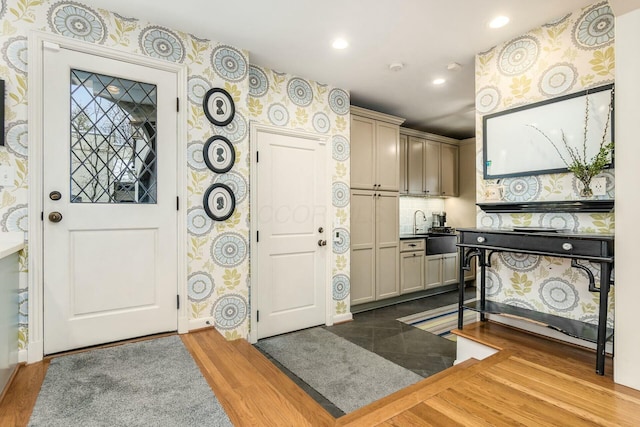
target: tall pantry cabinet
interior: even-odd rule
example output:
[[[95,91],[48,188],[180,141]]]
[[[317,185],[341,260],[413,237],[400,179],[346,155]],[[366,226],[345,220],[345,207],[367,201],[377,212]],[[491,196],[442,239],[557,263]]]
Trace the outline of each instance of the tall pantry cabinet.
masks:
[[[351,289],[351,305],[374,301],[399,295],[399,223],[400,157],[399,126],[405,119],[352,106],[351,111]]]

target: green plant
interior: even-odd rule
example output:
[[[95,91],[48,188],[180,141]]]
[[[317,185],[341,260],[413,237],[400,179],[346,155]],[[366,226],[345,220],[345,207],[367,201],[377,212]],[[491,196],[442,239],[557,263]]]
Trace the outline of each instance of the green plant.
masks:
[[[588,126],[589,114],[589,96],[586,97],[585,117],[582,147],[581,151],[577,148],[570,145],[566,139],[565,133],[561,129],[561,140],[570,160],[568,161],[556,144],[549,136],[537,127],[533,125],[528,125],[537,131],[549,141],[567,167],[583,185],[581,192],[582,196],[589,197],[592,195],[590,184],[592,178],[604,170],[610,164],[610,156],[614,148],[614,141],[607,143],[606,138],[610,124],[612,108],[613,108],[613,90],[612,92],[607,117],[598,152],[588,160],[587,155]]]

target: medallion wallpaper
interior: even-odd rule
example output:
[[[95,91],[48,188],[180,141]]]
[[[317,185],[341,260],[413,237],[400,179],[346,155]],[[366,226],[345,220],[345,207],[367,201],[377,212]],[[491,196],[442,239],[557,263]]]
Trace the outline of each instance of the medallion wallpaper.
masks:
[[[1,45],[0,77],[6,81],[6,146],[0,149],[0,164],[14,166],[16,170],[15,186],[0,188],[0,226],[3,231],[27,231],[28,171],[27,146],[27,35],[33,29],[49,32],[134,53],[187,65],[188,69],[188,201],[187,226],[188,232],[188,299],[190,319],[212,319],[216,327],[227,339],[248,338],[250,312],[249,301],[249,124],[251,120],[326,134],[331,137],[333,156],[333,206],[334,224],[342,231],[343,241],[333,245],[333,291],[335,315],[349,313],[349,299],[349,96],[347,92],[311,81],[251,65],[246,51],[152,24],[71,1],[31,0],[1,0],[0,5]],[[237,207],[232,217],[223,222],[213,222],[206,216],[202,204],[202,195],[209,185],[219,181],[230,186],[236,195]],[[237,163],[226,174],[216,174],[206,168],[202,155],[203,142],[216,133],[225,136],[235,145]],[[202,97],[211,87],[222,87],[232,95],[236,106],[236,116],[229,125],[219,128],[210,124],[202,109]],[[19,348],[25,350],[28,342],[28,312],[27,249],[20,254],[21,279]]]
[[[499,186],[502,200],[508,202],[575,200],[580,199],[578,182],[571,173],[519,177],[496,180],[483,180],[482,157],[482,119],[484,115],[614,82],[615,68],[614,31],[614,15],[607,2],[601,2],[562,17],[491,49],[476,56],[477,201],[487,200],[489,188]],[[586,273],[571,268],[568,260],[530,255],[504,253],[492,258],[495,266],[487,274],[487,295],[497,301],[593,323],[597,321],[598,293],[589,293]],[[481,227],[542,226],[597,233],[615,233],[614,213],[550,213],[488,214],[478,209],[477,225]],[[607,199],[614,199],[615,180],[614,169],[609,169],[600,174],[607,178]],[[613,324],[614,286],[609,301],[609,321]],[[590,264],[595,274],[600,266]]]

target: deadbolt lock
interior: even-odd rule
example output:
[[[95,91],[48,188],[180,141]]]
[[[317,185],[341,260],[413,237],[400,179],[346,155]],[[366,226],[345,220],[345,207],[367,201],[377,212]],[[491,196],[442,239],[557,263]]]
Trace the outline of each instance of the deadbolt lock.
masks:
[[[323,227],[319,227],[318,230],[319,233],[323,233],[324,232],[324,228]]]
[[[54,201],[60,200],[61,198],[62,197],[60,192],[58,191],[51,191],[49,195],[50,199]]]

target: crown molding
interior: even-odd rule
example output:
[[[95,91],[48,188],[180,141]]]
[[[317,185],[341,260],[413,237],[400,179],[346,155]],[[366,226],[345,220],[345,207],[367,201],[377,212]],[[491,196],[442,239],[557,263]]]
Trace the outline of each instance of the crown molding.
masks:
[[[370,110],[360,107],[355,106],[351,106],[351,114],[372,119],[387,122],[393,124],[400,125],[404,123],[405,119],[400,117],[395,116]]]
[[[460,141],[456,139],[434,134],[420,131],[412,129],[401,127],[400,130],[400,134],[422,138],[432,141],[440,142],[445,143],[459,145]]]

